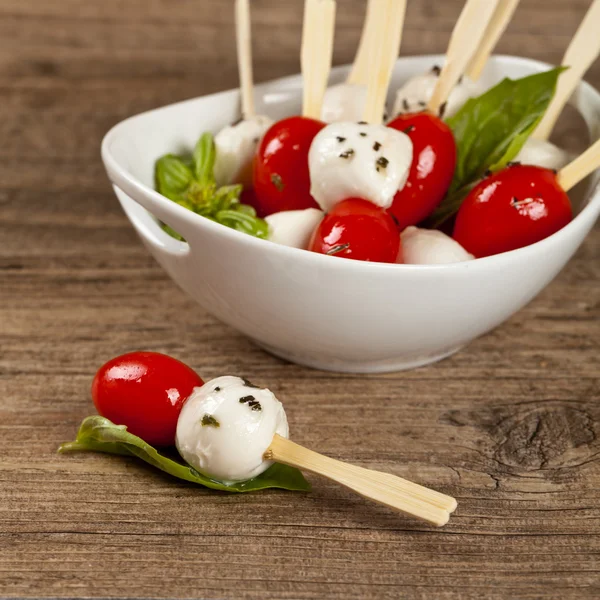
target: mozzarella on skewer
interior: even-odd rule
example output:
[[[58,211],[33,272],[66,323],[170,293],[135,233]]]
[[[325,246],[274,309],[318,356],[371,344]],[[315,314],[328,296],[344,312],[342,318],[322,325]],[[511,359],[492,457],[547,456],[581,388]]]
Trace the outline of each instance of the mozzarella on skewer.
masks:
[[[534,165],[554,170],[557,170],[565,166],[571,159],[570,154],[557,146],[546,140],[533,138],[529,138],[520,151],[514,160],[523,164]]]
[[[391,206],[395,193],[405,185],[412,160],[412,143],[405,133],[380,125],[344,122],[330,125],[321,130],[313,140],[308,156],[311,185],[311,194],[322,209],[326,212],[342,200],[355,197],[367,200],[383,208]]]
[[[183,459],[194,468],[205,475],[226,482],[244,481],[257,476],[271,466],[272,462],[264,460],[263,456],[276,434],[286,438],[289,434],[287,420],[283,406],[270,390],[255,387],[239,377],[223,376],[209,381],[199,388],[195,388],[192,394],[184,404],[177,423],[176,446]]]
[[[265,116],[257,115],[230,126],[225,127],[215,137],[216,158],[214,168],[214,174],[218,186],[236,183],[252,186],[252,162],[261,139],[273,123],[271,119]]]
[[[435,68],[431,71],[421,75],[417,75],[408,80],[397,92],[392,115],[396,115],[409,112],[416,112],[424,110],[432,96],[438,80],[439,68]],[[443,117],[453,116],[464,104],[469,99],[480,95],[487,89],[479,82],[474,82],[464,75],[457,85],[451,91],[444,109]]]
[[[286,246],[303,249],[307,249],[313,232],[324,216],[323,211],[315,208],[310,208],[302,210],[285,211],[268,215],[265,219],[269,227],[269,234],[268,239],[273,242]]]
[[[321,111],[321,120],[327,123],[341,122],[345,121],[354,122],[360,121],[363,115],[366,101],[367,88],[363,85],[350,83],[341,83],[330,87],[326,90]]]
[[[402,260],[398,261],[407,264],[446,264],[473,260],[474,256],[466,251],[459,243],[441,231],[424,229],[411,226],[405,229],[401,235],[401,254]]]

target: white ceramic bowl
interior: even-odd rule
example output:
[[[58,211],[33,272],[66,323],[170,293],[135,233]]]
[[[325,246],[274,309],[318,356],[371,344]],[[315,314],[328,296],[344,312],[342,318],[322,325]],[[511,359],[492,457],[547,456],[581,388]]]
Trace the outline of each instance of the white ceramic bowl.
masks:
[[[103,140],[102,157],[120,203],[145,245],[174,281],[212,315],[238,330],[269,351],[291,361],[321,369],[349,372],[386,372],[419,366],[441,359],[503,322],[525,305],[553,279],[577,249],[600,214],[600,192],[585,196],[572,222],[553,236],[526,248],[470,262],[436,266],[374,264],[321,255],[260,240],[216,224],[173,203],[153,190],[154,161],[164,153],[189,151],[204,130],[215,132],[238,117],[239,93],[233,90],[164,107],[130,118],[114,127]],[[301,77],[293,76],[256,87],[258,110],[276,119],[300,112]],[[546,64],[527,59],[501,56],[490,60],[483,78],[491,85],[505,76],[520,77],[549,68]],[[584,82],[572,99],[588,126],[592,141],[600,135],[600,94]],[[390,96],[409,77],[443,61],[441,55],[401,58],[396,65]],[[152,214],[183,235],[188,243],[178,242],[162,231]],[[348,68],[337,68],[332,75],[333,82],[343,80]],[[597,172],[588,186],[596,187]]]

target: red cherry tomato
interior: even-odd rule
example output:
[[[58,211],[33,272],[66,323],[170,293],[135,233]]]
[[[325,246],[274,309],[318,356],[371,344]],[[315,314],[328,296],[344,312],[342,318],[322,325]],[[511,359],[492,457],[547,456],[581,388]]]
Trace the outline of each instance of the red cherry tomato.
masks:
[[[540,167],[528,165],[517,165],[507,168],[481,181],[466,197],[458,212],[454,228],[453,237],[468,251],[479,258],[520,248],[544,239],[557,231],[572,220],[572,209],[568,195],[560,186],[553,171]]]
[[[393,263],[398,259],[400,248],[400,237],[393,219],[385,210],[364,199],[352,198],[338,203],[331,212],[326,215],[314,232],[308,250],[319,253],[365,261]]]
[[[98,413],[116,424],[127,426],[127,430],[152,445],[165,446],[174,444],[177,421],[183,404],[195,387],[203,385],[203,381],[190,367],[179,361],[163,354],[152,352],[132,352],[115,358],[103,365],[96,374],[92,384],[92,397]]]
[[[431,214],[445,196],[454,175],[456,163],[456,145],[452,131],[441,119],[428,112],[402,114],[388,124],[389,127],[405,132],[410,138],[413,144],[413,160],[406,183],[403,189],[397,192],[390,210],[399,223],[398,227],[401,231],[408,226],[417,224]]]
[[[257,201],[255,206],[259,215],[264,217],[275,212],[319,207],[310,194],[310,181],[308,163],[308,153],[313,139],[325,125],[322,121],[298,116],[285,119],[276,123],[267,131],[260,144],[254,161],[253,182]]]

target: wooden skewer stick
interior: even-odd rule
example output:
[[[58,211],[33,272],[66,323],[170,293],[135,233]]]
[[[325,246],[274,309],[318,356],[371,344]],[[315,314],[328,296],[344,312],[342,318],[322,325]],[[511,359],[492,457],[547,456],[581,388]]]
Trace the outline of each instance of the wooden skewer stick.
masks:
[[[235,9],[236,40],[237,44],[237,55],[241,95],[242,115],[245,120],[255,115],[253,87],[252,53],[251,42],[251,32],[249,0],[236,0]]]
[[[363,117],[364,121],[374,124],[381,124],[383,117],[387,93],[394,65],[398,56],[402,35],[406,5],[406,0],[379,0],[376,6],[371,37],[373,41],[370,45],[370,64],[367,82],[367,92]]]
[[[320,118],[322,104],[330,72],[333,48],[336,4],[334,0],[305,0],[305,6],[301,54],[301,66],[303,77],[303,116],[316,119]]]
[[[600,140],[597,140],[592,146],[570,163],[564,167],[558,172],[557,179],[562,188],[567,191],[572,188],[595,170],[600,168]]]
[[[271,444],[264,455],[266,460],[272,460],[319,474],[335,481],[370,499],[421,519],[438,526],[443,526],[448,522],[450,514],[457,506],[456,499],[393,475],[363,468],[330,458],[303,447],[276,434]]]
[[[474,55],[470,60],[465,72],[468,77],[474,81],[478,80],[485,65],[502,34],[510,21],[520,0],[499,0],[498,5],[490,22],[484,32],[482,40]]]
[[[573,38],[564,56],[562,64],[570,68],[560,75],[555,94],[542,120],[532,135],[535,139],[547,140],[560,114],[583,76],[600,53],[600,0],[594,0]]]
[[[358,48],[353,65],[347,79],[347,83],[359,85],[367,85],[370,71],[371,48],[376,38],[373,34],[376,23],[376,5],[379,0],[368,0],[365,19]]]
[[[446,59],[432,96],[427,105],[428,110],[436,114],[440,113],[440,108],[445,104],[450,93],[458,81],[481,42],[487,26],[493,16],[499,0],[467,0],[452,33],[446,54]]]

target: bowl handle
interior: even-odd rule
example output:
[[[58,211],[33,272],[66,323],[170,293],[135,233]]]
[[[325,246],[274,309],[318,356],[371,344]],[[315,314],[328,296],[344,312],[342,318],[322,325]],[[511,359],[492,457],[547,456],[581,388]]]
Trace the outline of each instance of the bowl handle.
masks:
[[[124,176],[116,170],[108,168],[108,176],[112,183],[118,198],[122,201],[123,195],[141,206],[157,219],[169,226],[187,240],[193,235],[194,227],[189,218],[196,216],[187,209],[164,197],[160,194]],[[183,244],[168,234],[155,222],[154,238],[160,232],[160,237],[169,239],[179,245]],[[127,210],[127,206],[123,205],[129,217],[134,219],[137,224],[138,220],[132,212]],[[165,246],[163,241],[160,246]]]

